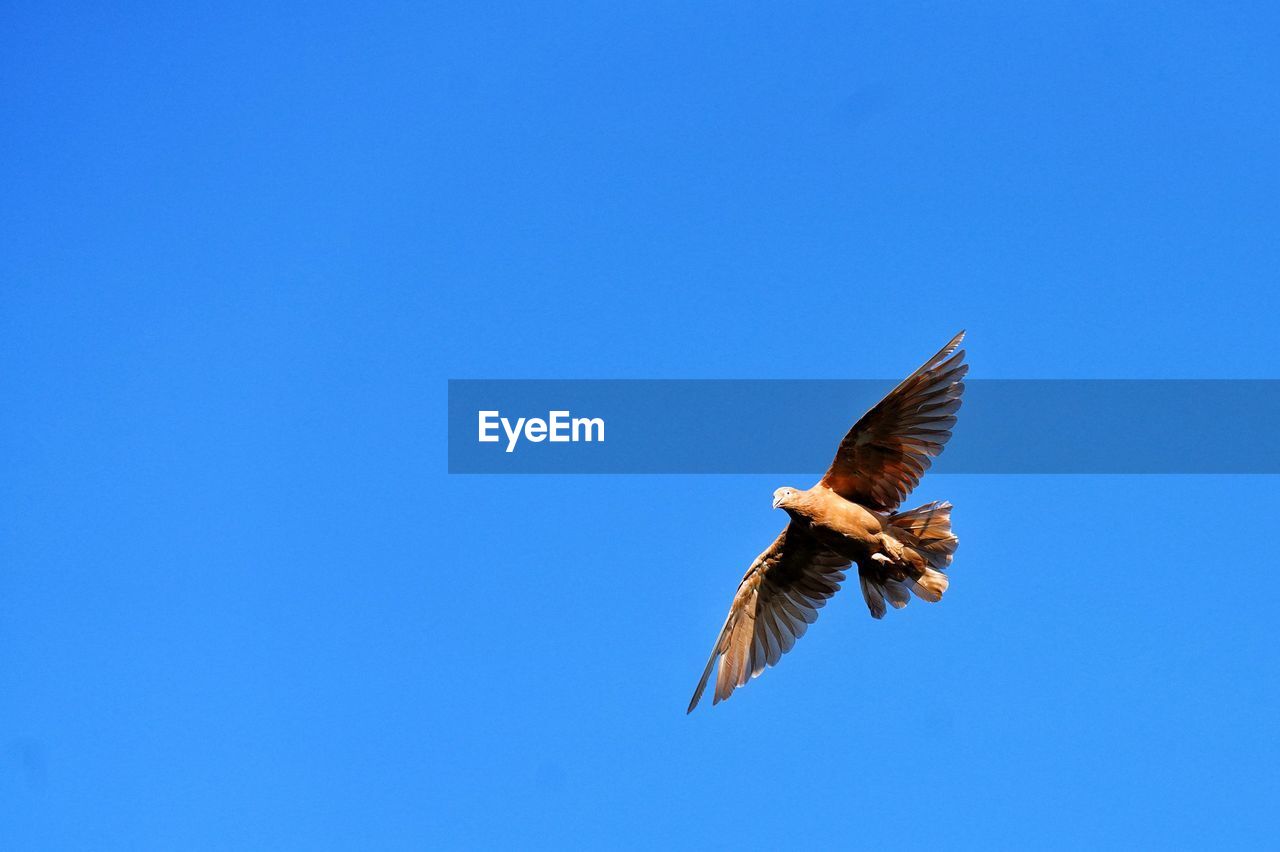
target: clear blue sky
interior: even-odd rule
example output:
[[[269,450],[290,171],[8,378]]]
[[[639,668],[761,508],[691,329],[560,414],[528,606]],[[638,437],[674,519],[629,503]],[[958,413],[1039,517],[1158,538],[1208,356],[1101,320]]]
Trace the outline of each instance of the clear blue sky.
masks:
[[[446,378],[883,378],[897,376],[965,326],[975,377],[1274,378],[1280,256],[1280,14],[1263,4],[1067,4],[843,7],[592,3],[539,9],[302,4],[274,7],[6,3],[0,25],[0,847],[19,849],[743,847],[1251,846],[1280,832],[1275,478],[930,476],[912,499],[952,499],[961,543],[947,600],[873,622],[847,589],[782,664],[719,706],[684,716],[685,705],[738,577],[782,524],[769,492],[814,477],[449,477],[445,472]],[[1087,410],[1062,430],[1090,429]]]

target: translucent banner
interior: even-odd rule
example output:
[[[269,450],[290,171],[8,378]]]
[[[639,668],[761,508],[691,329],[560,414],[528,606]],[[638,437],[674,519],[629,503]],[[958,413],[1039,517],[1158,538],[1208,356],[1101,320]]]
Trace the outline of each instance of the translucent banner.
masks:
[[[841,438],[857,419],[895,385],[893,381],[617,380],[450,380],[448,387],[448,464],[450,473],[711,474],[821,472],[826,469]],[[1280,473],[1280,455],[1273,436],[1280,419],[1280,380],[973,380],[968,382],[952,440],[932,468],[945,473]]]

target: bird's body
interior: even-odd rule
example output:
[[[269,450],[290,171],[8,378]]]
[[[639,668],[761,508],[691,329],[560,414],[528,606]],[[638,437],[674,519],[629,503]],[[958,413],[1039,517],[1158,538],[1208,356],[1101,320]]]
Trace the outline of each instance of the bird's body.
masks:
[[[906,512],[896,511],[950,436],[964,387],[963,351],[955,352],[963,336],[963,331],[859,420],[845,437],[829,470],[820,482],[805,491],[783,486],[774,492],[774,507],[785,509],[791,521],[771,546],[757,557],[742,580],[688,710],[697,706],[717,660],[721,661],[714,699],[717,703],[782,656],[817,618],[817,611],[838,590],[848,568],[856,564],[863,596],[873,617],[882,618],[888,604],[899,609],[914,595],[932,603],[940,600],[949,583],[943,571],[950,563],[958,540],[950,531],[950,503],[930,503]]]
[[[782,505],[791,519],[791,523],[799,525],[833,551],[851,561],[861,564],[869,559],[873,553],[883,553],[885,549],[883,538],[884,525],[881,516],[862,506],[845,499],[820,483],[804,492],[796,492],[794,499]]]

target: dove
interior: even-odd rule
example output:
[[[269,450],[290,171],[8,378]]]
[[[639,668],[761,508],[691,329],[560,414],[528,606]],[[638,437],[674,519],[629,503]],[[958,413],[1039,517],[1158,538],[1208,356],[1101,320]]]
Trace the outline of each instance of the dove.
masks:
[[[845,436],[827,473],[809,490],[785,486],[774,490],[772,505],[790,516],[786,528],[752,563],[740,583],[687,711],[697,707],[718,660],[713,704],[727,699],[735,689],[777,663],[817,618],[818,612],[846,580],[845,571],[856,564],[862,594],[872,617],[881,619],[889,607],[904,608],[913,595],[929,602],[939,602],[949,585],[946,573],[959,541],[950,528],[950,502],[932,502],[904,512],[897,509],[947,443],[961,403],[967,369],[963,350],[957,350],[966,332],[962,331],[858,420]]]

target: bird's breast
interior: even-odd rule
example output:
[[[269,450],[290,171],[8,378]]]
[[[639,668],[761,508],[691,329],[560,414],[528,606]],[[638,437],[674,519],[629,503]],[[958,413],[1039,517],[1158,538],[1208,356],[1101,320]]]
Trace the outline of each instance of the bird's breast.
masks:
[[[815,501],[804,507],[805,518],[817,538],[835,551],[852,559],[865,558],[870,552],[883,528],[879,516],[864,507],[833,494],[828,498]]]

